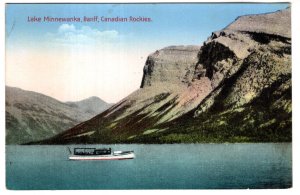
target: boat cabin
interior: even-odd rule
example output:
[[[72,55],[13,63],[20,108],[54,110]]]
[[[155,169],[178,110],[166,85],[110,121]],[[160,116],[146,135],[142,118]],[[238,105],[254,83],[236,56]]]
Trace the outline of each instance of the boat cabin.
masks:
[[[94,148],[74,148],[74,155],[110,155],[111,153],[111,148],[102,148],[98,149]]]

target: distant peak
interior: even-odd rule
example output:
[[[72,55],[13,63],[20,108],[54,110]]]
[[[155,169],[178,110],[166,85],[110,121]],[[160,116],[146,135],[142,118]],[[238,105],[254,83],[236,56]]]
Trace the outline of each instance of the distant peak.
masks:
[[[92,96],[86,99],[90,100],[102,100],[102,99],[96,96]]]

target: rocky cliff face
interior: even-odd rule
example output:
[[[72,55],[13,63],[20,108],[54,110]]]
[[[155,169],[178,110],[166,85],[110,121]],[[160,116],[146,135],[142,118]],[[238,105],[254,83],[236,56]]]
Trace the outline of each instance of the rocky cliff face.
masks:
[[[195,46],[171,46],[155,52],[148,57],[144,69],[144,73],[141,88],[121,101],[110,109],[92,119],[74,127],[42,143],[111,143],[126,142],[133,143],[137,142],[148,143],[196,142],[253,141],[291,141],[291,63],[290,8],[278,12],[259,15],[250,15],[240,17],[234,22],[222,30],[212,34],[200,49]]]
[[[109,106],[107,103],[104,105],[100,99],[91,98],[83,101],[66,104],[50,97],[36,92],[27,91],[17,88],[6,86],[6,144],[21,144],[42,139],[45,139],[55,135],[81,122],[89,119],[100,113],[104,108],[101,111],[89,109],[90,106],[93,105]]]
[[[193,70],[199,58],[197,57],[200,47],[196,46],[171,46],[165,48],[161,50],[158,50],[149,56],[144,67],[144,74],[141,85],[141,88],[160,85],[169,85],[167,84],[176,85],[185,85],[192,80]]]
[[[291,94],[291,64],[290,9],[286,9],[278,12],[261,15],[246,16],[238,18],[237,20],[226,28],[220,31],[212,33],[212,35],[204,44],[199,53],[199,61],[195,69],[194,80],[208,78],[211,83],[212,90],[198,106],[190,113],[168,124],[169,128],[173,130],[168,132],[158,138],[167,142],[178,142],[203,141],[281,141],[291,141],[291,129],[292,125],[291,118],[292,105]]]
[[[199,62],[196,67],[195,78],[208,77],[211,81],[213,89],[217,89],[211,96],[215,95],[220,92],[224,85],[230,85],[231,91],[223,101],[226,106],[233,105],[237,107],[250,102],[259,95],[266,89],[272,86],[279,79],[291,77],[291,53],[290,10],[285,10],[263,15],[244,16],[239,18],[233,23],[221,31],[213,33],[211,37],[205,42],[199,54]]]

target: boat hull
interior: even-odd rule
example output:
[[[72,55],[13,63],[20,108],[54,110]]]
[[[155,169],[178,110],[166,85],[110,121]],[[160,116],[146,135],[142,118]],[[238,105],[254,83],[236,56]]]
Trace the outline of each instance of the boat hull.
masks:
[[[79,155],[75,155],[69,156],[69,160],[123,160],[134,159],[135,157],[134,153],[128,153],[130,154],[116,155],[81,155],[83,156]]]

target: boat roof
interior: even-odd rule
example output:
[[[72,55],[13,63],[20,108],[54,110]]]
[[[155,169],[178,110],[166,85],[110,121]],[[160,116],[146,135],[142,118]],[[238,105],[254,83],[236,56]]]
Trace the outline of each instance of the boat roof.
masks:
[[[86,150],[84,149],[89,150],[108,150],[112,148],[73,148],[76,149],[83,149]]]

